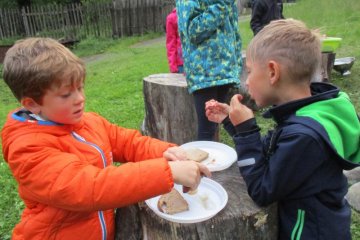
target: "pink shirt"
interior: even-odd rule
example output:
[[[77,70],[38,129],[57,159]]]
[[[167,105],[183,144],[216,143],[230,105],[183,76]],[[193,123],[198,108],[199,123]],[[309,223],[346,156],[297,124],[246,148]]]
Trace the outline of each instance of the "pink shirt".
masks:
[[[172,12],[167,16],[166,21],[166,42],[167,54],[170,71],[170,72],[175,73],[179,72],[178,71],[178,66],[182,66],[183,64],[182,51],[180,38],[178,32],[178,22],[176,13],[176,9],[174,8]]]

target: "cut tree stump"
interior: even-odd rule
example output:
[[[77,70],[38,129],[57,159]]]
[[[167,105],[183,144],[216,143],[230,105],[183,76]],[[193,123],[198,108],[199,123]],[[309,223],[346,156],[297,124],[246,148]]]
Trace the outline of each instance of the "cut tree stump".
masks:
[[[179,240],[186,239],[207,240],[230,239],[263,240],[270,240],[277,239],[278,231],[278,217],[276,204],[263,208],[256,205],[248,195],[246,185],[239,172],[237,165],[233,164],[229,169],[212,173],[212,178],[224,187],[228,195],[228,202],[224,209],[212,218],[203,222],[191,224],[181,224],[168,221],[159,217],[143,202],[122,208],[116,209],[116,227],[115,240],[121,240],[136,239],[153,240]],[[188,93],[185,77],[181,74],[156,74],[144,78],[143,83],[144,98],[146,114],[143,126],[143,133],[163,140],[180,144],[192,141],[197,137],[197,118],[192,95]]]
[[[172,142],[180,145],[184,143],[196,140],[197,134],[197,117],[193,97],[188,91],[185,77],[181,74],[167,73],[169,74],[157,74],[148,76],[143,79],[143,88],[145,107],[145,117],[142,130],[144,135],[146,135],[166,141]]]
[[[277,205],[275,204],[265,208],[261,208],[253,202],[247,193],[246,186],[235,163],[229,168],[219,172],[214,172],[212,178],[223,186],[228,194],[228,202],[224,209],[212,218],[203,222],[191,224],[181,224],[168,221],[159,217],[149,208],[143,203],[138,204],[125,208],[117,209],[116,214],[116,240],[124,239],[169,240],[195,239],[201,240],[235,239],[258,240],[272,240],[277,239],[278,231],[278,224]]]
[[[333,52],[322,52],[322,56],[321,71],[321,81],[324,82],[330,82],[331,80],[331,74],[333,67],[335,59],[335,55],[337,55]]]

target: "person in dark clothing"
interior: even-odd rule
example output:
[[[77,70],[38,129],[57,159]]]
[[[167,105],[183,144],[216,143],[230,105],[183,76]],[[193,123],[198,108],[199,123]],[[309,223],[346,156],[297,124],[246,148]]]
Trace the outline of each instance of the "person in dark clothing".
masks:
[[[283,12],[283,5],[282,0],[253,0],[252,3],[252,13],[251,17],[250,26],[252,30],[254,35],[255,35],[266,25],[267,25],[270,21],[280,19],[284,19]]]
[[[233,137],[238,157],[237,163],[251,198],[260,206],[266,206],[278,202],[279,224],[279,239],[350,240],[351,210],[345,196],[348,189],[347,179],[342,172],[360,166],[360,123],[355,109],[348,95],[332,84],[321,82],[311,83],[312,75],[317,74],[321,60],[321,44],[318,34],[308,29],[301,21],[290,19],[273,21],[264,27],[252,40],[247,49],[246,69],[248,73],[246,84],[250,95],[259,107],[270,107],[263,116],[274,120],[277,126],[262,138],[253,112],[241,103],[242,96],[237,94],[233,96],[229,105],[213,101],[207,103],[206,112],[208,119],[218,123],[222,122],[228,133]]]

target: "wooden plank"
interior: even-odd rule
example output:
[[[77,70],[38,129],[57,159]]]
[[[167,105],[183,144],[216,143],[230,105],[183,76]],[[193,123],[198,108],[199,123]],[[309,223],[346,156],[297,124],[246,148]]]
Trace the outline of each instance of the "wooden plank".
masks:
[[[14,15],[16,20],[15,31],[15,36],[24,35],[24,25],[22,21],[21,10],[19,9],[15,9],[14,11]]]
[[[47,5],[48,11],[48,18],[49,24],[50,22],[49,28],[54,30],[61,31],[61,27],[59,22],[59,18],[58,11],[55,4],[49,4],[51,5]]]
[[[36,20],[36,16],[37,8],[35,7],[30,8],[29,6],[30,23],[32,24],[30,24],[33,37],[34,36],[39,36],[37,28]],[[34,8],[34,12],[33,10]]]
[[[22,34],[26,36],[35,36],[39,35],[44,36],[51,35],[55,37],[69,36],[74,37],[78,35],[87,36],[98,36],[107,37],[111,36],[118,37],[127,36],[137,34],[143,34],[146,32],[163,31],[164,20],[169,11],[166,7],[168,3],[162,3],[161,0],[118,0],[107,3],[97,3],[97,2],[78,4],[69,4],[64,10],[60,5],[52,4],[37,6],[32,4],[32,8],[25,7],[20,10],[16,9],[8,10],[6,13],[2,8],[1,15],[1,19],[0,38]]]
[[[120,4],[118,9],[117,10],[118,15],[119,13],[120,19],[119,25],[120,29],[120,35],[118,36],[122,37],[125,36],[125,28],[124,30],[125,23],[125,19],[124,10],[125,6],[124,1],[122,1],[118,4]]]
[[[123,7],[124,21],[124,32],[125,36],[129,36],[130,34],[130,28],[129,30],[130,22],[129,18],[130,10],[129,12],[130,6],[130,0],[125,0],[124,9]]]
[[[26,8],[24,6],[21,10],[22,12],[22,16],[24,24],[25,31],[25,35],[27,36],[31,36],[30,32],[29,23],[26,12]]]
[[[142,19],[143,19],[143,7],[144,9],[143,2],[145,1],[141,0],[138,0],[138,6],[137,13],[138,11],[137,20],[138,24],[139,34],[142,35],[144,34],[144,23]]]
[[[72,24],[70,18],[70,14],[71,14],[69,10],[67,5],[66,5],[61,9],[63,9],[64,21],[64,38],[67,39],[72,39],[75,37],[72,34]]]
[[[5,27],[5,22],[3,21],[7,18],[5,18],[4,9],[1,9],[0,7],[0,39],[4,38],[5,37],[5,33],[3,27]]]
[[[119,37],[118,30],[117,19],[116,10],[115,8],[116,2],[112,2],[113,6],[111,9],[111,15],[112,35],[114,38],[118,38]]]
[[[6,37],[7,36],[11,36],[11,32],[9,30],[9,26],[11,23],[11,22],[8,17],[9,15],[9,9],[4,9],[3,14],[2,14],[4,18],[2,22],[3,25],[2,26],[3,30],[2,30]]]
[[[44,29],[46,32],[49,28],[49,27],[46,20],[47,10],[46,6],[40,6],[41,15],[40,18],[40,22],[39,20],[41,27],[41,28],[44,32]]]
[[[4,23],[4,30],[6,34],[6,35],[10,35],[9,28],[9,22],[11,22],[7,19],[9,19],[9,11],[7,10],[5,11],[4,12],[4,17],[6,20]]]

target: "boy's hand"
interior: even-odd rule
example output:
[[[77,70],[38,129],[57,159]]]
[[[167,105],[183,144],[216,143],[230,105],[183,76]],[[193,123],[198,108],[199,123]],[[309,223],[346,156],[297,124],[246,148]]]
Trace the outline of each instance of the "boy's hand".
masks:
[[[211,173],[208,168],[204,165],[196,162],[194,161],[170,161],[169,163],[172,173],[173,178],[175,183],[183,185],[186,189],[193,190],[197,189],[198,186],[200,182],[202,176],[211,177]]]
[[[254,118],[254,114],[252,110],[246,106],[241,103],[242,98],[243,99],[242,95],[238,94],[237,94],[232,97],[230,104],[229,117],[233,125],[235,126],[249,119]]]
[[[183,148],[179,147],[170,147],[163,153],[163,157],[167,159],[169,161],[178,161],[187,160],[187,156],[185,150]]]
[[[206,117],[207,115],[208,120],[217,123],[221,123],[228,115],[230,106],[224,103],[217,102],[217,101],[212,99],[206,102],[205,107]]]

